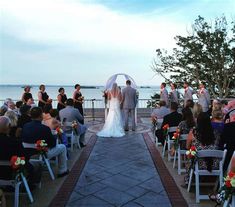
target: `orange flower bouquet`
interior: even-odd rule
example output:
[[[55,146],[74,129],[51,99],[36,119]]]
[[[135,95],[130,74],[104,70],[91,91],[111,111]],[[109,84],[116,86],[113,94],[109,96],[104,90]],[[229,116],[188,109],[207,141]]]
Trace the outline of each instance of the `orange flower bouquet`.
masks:
[[[78,135],[78,130],[77,129],[78,125],[77,121],[73,120],[75,121],[73,121],[71,126],[73,131],[75,134],[76,135]]]
[[[174,133],[172,139],[174,143],[174,149],[177,150],[178,149],[180,134],[180,130],[177,128],[176,132]]]
[[[168,133],[169,128],[169,124],[166,124],[162,127],[164,136],[166,136]]]

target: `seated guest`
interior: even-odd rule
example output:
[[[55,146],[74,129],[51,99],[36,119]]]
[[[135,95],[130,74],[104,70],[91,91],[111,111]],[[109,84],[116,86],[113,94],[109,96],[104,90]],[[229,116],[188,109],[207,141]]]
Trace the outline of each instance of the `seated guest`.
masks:
[[[199,114],[203,112],[202,107],[200,104],[196,103],[195,103],[192,111],[193,113],[194,118],[197,123],[197,118],[199,115]]]
[[[198,116],[196,129],[191,130],[188,136],[186,143],[186,149],[190,149],[191,145],[195,146],[197,151],[202,150],[214,150],[218,148],[215,144],[215,138],[213,130],[211,124],[210,117],[205,113],[200,113]],[[216,159],[206,158],[208,159],[203,159],[199,164],[199,168],[201,169],[205,169],[209,171],[213,169],[217,169],[219,163],[217,159]],[[185,182],[188,183],[189,175],[189,174],[187,174],[185,178]],[[189,169],[187,169],[187,172],[189,173]]]
[[[164,138],[163,131],[163,126],[167,124],[168,124],[170,128],[171,127],[178,126],[182,119],[182,115],[181,114],[177,112],[178,106],[178,104],[174,102],[172,102],[170,108],[170,113],[168,115],[164,116],[163,121],[161,128],[161,129],[156,131],[156,136],[158,137],[159,143],[160,141],[163,145],[164,144],[165,136]],[[174,134],[169,135],[172,137],[173,135]]]
[[[170,111],[166,106],[166,102],[164,101],[160,101],[159,103],[159,107],[158,107],[155,109],[153,111],[151,115],[152,121],[153,123],[157,122],[157,119],[163,119],[164,116],[170,113]]]
[[[4,102],[4,105],[8,107],[8,102],[13,101],[11,98],[6,98]]]
[[[214,133],[216,139],[215,144],[218,146],[220,138],[224,128],[223,115],[222,110],[213,110],[212,113],[212,118],[211,123]]]
[[[17,111],[15,103],[12,101],[8,101],[8,106],[7,104],[8,108],[8,111],[15,111],[13,112],[17,113]]]
[[[58,168],[58,177],[66,176],[69,172],[67,166],[67,155],[66,157],[67,151],[65,145],[61,144],[56,145],[56,140],[52,134],[50,128],[46,126],[41,123],[43,119],[42,109],[39,107],[35,107],[31,109],[30,113],[32,121],[24,125],[22,132],[22,136],[23,142],[27,143],[34,144],[39,140],[45,140],[48,146],[49,150],[47,153],[47,156],[50,160],[50,158],[58,156],[59,163]],[[32,155],[37,154],[37,151],[34,149],[25,149],[29,157]]]
[[[59,113],[57,109],[51,109],[49,113],[50,113],[51,117],[55,118],[56,120],[60,120],[59,115]]]
[[[50,111],[52,108],[51,104],[46,104],[43,109],[43,119],[42,124],[46,125],[47,126],[52,130],[53,130],[60,126],[60,122],[54,118],[52,116],[51,118]]]
[[[231,118],[231,113],[233,114],[235,111],[235,100],[232,100],[228,102],[227,106],[226,106],[223,108],[223,112],[225,116],[225,118],[224,116],[225,123],[230,122]]]
[[[10,121],[8,117],[4,116],[0,116],[0,160],[5,160],[10,161],[11,157],[14,155],[21,156],[25,156],[24,151],[22,147],[22,143],[16,142],[14,138],[8,136],[10,127]],[[30,175],[28,177],[29,181],[29,185],[35,184],[40,182],[41,178],[42,168],[41,170],[41,165],[38,161],[37,163],[26,160],[26,165],[25,165],[27,173]],[[12,179],[13,174],[11,168],[7,166],[1,166],[0,171],[0,179]]]
[[[27,123],[33,121],[31,120],[30,111],[31,107],[27,105],[23,105],[20,109],[20,114],[21,114],[18,119],[18,126],[19,128],[23,128],[23,126]]]
[[[190,108],[184,108],[182,111],[182,120],[179,124],[178,128],[179,128],[181,134],[188,134],[193,127],[195,127],[195,122],[192,111],[191,112]]]
[[[17,115],[20,115],[20,107],[23,106],[23,102],[21,101],[17,101],[16,104],[16,111]]]
[[[83,124],[84,118],[80,113],[78,109],[73,107],[74,105],[73,99],[68,99],[66,102],[66,108],[63,109],[59,111],[59,116],[61,121],[62,120],[64,122],[70,122],[77,121],[79,123],[78,126],[78,133],[80,136],[80,146],[83,147],[85,146],[85,134],[87,129],[85,125],[81,124],[81,121]]]
[[[33,98],[31,98],[27,100],[26,105],[30,106],[31,108],[36,107],[36,105]]]
[[[224,170],[226,170],[229,164],[231,158],[235,149],[235,118],[234,121],[232,116],[233,115],[231,115],[228,123],[225,123],[223,131],[221,135],[221,138],[219,144],[219,148],[222,150],[227,149],[227,152],[224,164]]]
[[[4,115],[8,110],[7,106],[6,105],[2,105],[0,108],[0,116],[4,116]]]
[[[18,126],[17,128],[18,122],[18,118],[17,114],[13,111],[7,111],[5,114],[5,116],[9,118],[10,122],[10,126],[9,135],[11,137],[19,138],[20,136],[18,129],[17,131]]]
[[[190,99],[189,98],[186,102],[185,108],[189,107],[191,110],[193,109],[194,105],[194,101]]]
[[[21,114],[18,119],[18,123],[17,125],[18,129],[17,129],[20,136],[21,138],[22,130],[23,126],[27,123],[32,121],[30,115],[30,111],[31,107],[27,105],[23,105],[20,109],[20,114]]]

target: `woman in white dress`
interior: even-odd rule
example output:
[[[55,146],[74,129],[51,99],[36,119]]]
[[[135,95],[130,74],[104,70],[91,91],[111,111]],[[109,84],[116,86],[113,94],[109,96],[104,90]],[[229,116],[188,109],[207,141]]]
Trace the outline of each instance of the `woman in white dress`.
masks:
[[[121,92],[118,87],[117,83],[114,83],[112,87],[111,91],[108,91],[109,107],[109,111],[102,130],[96,134],[98,135],[96,136],[103,137],[121,137],[125,135],[124,129],[123,128],[123,124],[121,112],[120,105],[122,98]]]

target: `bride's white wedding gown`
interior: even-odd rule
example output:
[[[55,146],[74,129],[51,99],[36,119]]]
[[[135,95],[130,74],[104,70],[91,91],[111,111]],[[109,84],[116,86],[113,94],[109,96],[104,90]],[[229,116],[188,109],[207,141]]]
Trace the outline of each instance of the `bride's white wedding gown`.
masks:
[[[102,137],[121,137],[125,135],[122,118],[121,112],[119,99],[116,97],[112,97],[110,101],[109,111],[103,127],[101,131],[97,133],[97,136]]]

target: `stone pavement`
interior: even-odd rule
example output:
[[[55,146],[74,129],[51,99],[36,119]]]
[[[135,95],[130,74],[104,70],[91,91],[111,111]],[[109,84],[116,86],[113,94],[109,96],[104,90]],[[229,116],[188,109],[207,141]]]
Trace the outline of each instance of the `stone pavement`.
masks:
[[[188,205],[181,193],[174,180],[167,169],[154,143],[149,135],[151,132],[150,128],[151,124],[142,120],[138,120],[139,122],[135,132],[129,131],[123,138],[100,138],[95,135],[103,126],[102,121],[98,120],[94,122],[90,122],[88,133],[92,134],[86,147],[83,149],[79,158],[74,165],[66,179],[49,206],[52,207],[60,207],[64,206],[69,207],[116,207],[120,206],[127,207],[166,207],[170,206],[175,207],[187,207]]]
[[[170,207],[171,205],[158,173],[153,163],[152,159],[145,143],[144,142],[142,134],[131,134],[121,138],[98,138],[94,148],[80,177],[68,202],[66,207],[77,207],[75,206],[83,207],[108,207],[115,206],[132,207],[139,206],[154,207],[161,206]]]

